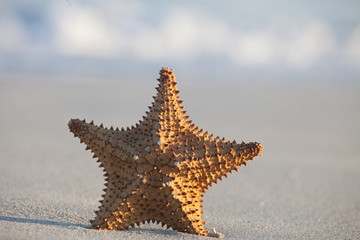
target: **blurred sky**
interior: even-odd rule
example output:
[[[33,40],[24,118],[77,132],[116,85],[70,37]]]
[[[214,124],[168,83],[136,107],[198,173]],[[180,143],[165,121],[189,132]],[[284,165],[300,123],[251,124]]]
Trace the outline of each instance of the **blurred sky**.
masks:
[[[151,78],[163,66],[173,68],[183,76],[192,76],[200,81],[224,81],[238,78],[294,81],[339,81],[360,82],[360,0],[337,1],[333,0],[305,0],[291,1],[285,0],[217,1],[125,1],[61,0],[53,1],[31,0],[0,0],[0,76],[15,75],[92,76],[104,78],[130,77]]]

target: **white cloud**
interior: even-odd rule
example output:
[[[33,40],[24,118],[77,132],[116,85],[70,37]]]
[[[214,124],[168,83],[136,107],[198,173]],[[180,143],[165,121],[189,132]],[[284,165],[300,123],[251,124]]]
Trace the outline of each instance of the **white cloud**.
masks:
[[[136,29],[135,34],[129,38],[131,43],[129,49],[133,51],[135,55],[143,59],[150,60],[189,60],[202,54],[212,54],[215,56],[227,56],[239,65],[264,65],[285,64],[297,68],[305,68],[310,66],[333,51],[336,51],[335,38],[329,27],[324,23],[317,21],[310,22],[302,28],[293,30],[289,25],[287,29],[280,32],[273,29],[258,30],[250,32],[232,28],[224,22],[217,21],[205,15],[196,13],[187,12],[183,10],[177,10],[170,13],[170,17],[163,19],[162,23],[155,27],[149,27],[144,23],[140,24],[140,28]]]
[[[301,68],[307,67],[315,63],[319,60],[335,50],[336,45],[336,41],[335,37],[330,29],[328,25],[315,20],[311,22],[303,28],[290,31],[290,34],[284,39],[282,39],[284,48],[283,49],[284,60],[290,64],[296,67]],[[285,39],[288,38],[288,41]]]
[[[192,58],[197,51],[195,48],[197,42],[198,30],[196,25],[193,25],[190,16],[179,15],[173,14],[157,27],[152,27],[143,23],[137,30],[132,37],[134,38],[130,42],[130,49],[135,52],[135,54],[144,59],[154,60],[165,59],[185,59]]]
[[[227,56],[240,64],[245,64],[249,65],[256,64],[265,64],[271,62],[274,54],[274,50],[273,46],[275,43],[274,38],[272,33],[258,31],[253,33],[243,33],[239,34],[237,29],[232,29],[226,24],[202,14],[190,12],[183,9],[178,9],[171,12],[167,18],[158,26],[154,27],[150,27],[143,23],[136,33],[134,34],[132,43],[130,49],[132,49],[138,57],[149,60],[164,60],[169,59],[174,60],[188,60],[203,54],[211,54],[215,56],[221,55]]]
[[[61,53],[68,55],[77,55],[101,57],[113,56],[117,54],[122,43],[115,37],[116,29],[111,29],[107,22],[106,16],[102,14],[94,9],[86,8],[80,8],[75,6],[60,10],[54,13],[54,21],[57,28],[55,36],[55,45]]]
[[[270,31],[256,31],[258,32],[244,33],[229,37],[233,37],[231,44],[229,44],[230,48],[227,49],[227,54],[232,58],[239,64],[244,65],[258,65],[271,64],[276,58],[277,44],[276,40],[276,36]]]
[[[291,25],[281,31],[270,29],[246,31],[232,27],[228,24],[201,13],[179,8],[170,10],[166,16],[162,16],[158,24],[152,25],[143,20],[138,16],[142,13],[137,7],[114,5],[110,8],[103,5],[96,8],[83,8],[75,7],[58,10],[54,20],[58,27],[56,44],[63,54],[107,57],[112,56],[133,56],[146,60],[174,60],[187,61],[195,58],[203,54],[217,56],[226,56],[239,65],[264,65],[285,64],[297,68],[305,68],[315,63],[335,49],[335,38],[327,25],[318,21],[312,21],[302,28],[292,30]],[[127,13],[124,8],[132,9],[132,14]],[[113,9],[121,8],[116,16]]]
[[[178,60],[187,60],[196,57],[202,53],[221,53],[222,46],[228,34],[226,25],[216,22],[200,14],[192,14],[183,10],[177,10],[170,13],[168,17],[164,18],[162,23],[155,27],[150,27],[144,23],[137,30],[133,36],[133,41],[131,41],[131,49],[141,58],[152,60],[161,60],[165,59]]]
[[[247,30],[235,27],[226,22],[197,11],[181,8],[168,9],[167,14],[160,14],[156,22],[150,23],[145,20],[146,9],[142,9],[140,5],[131,2],[123,3],[116,1],[112,1],[105,3],[100,3],[96,6],[78,6],[73,3],[71,7],[66,4],[61,5],[57,4],[52,5],[49,17],[50,25],[54,26],[53,33],[44,49],[52,49],[63,55],[93,57],[130,57],[150,61],[154,60],[159,61],[190,61],[200,56],[215,57],[226,57],[238,65],[253,66],[271,66],[278,65],[294,68],[307,68],[317,63],[333,52],[339,51],[341,47],[337,46],[336,39],[328,24],[317,20],[308,21],[301,26],[294,29],[293,24],[281,22],[278,26],[273,26],[268,28]],[[0,41],[0,51],[31,48],[27,42],[29,38],[26,27],[15,15],[8,14],[0,17],[0,30],[2,34]],[[348,40],[345,51],[347,58],[354,62],[359,62],[360,56],[360,26]]]
[[[344,51],[345,57],[346,57],[348,62],[353,65],[359,67],[360,65],[360,24],[353,32],[352,34],[346,43],[344,49],[345,47]]]
[[[26,31],[21,22],[11,11],[7,11],[6,14],[0,14],[0,31],[1,35],[0,40],[0,51],[4,51],[18,52],[25,49],[28,44],[29,37]]]

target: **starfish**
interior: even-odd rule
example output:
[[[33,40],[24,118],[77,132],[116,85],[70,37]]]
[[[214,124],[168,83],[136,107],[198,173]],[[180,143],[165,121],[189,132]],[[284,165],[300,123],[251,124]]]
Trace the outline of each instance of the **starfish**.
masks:
[[[256,142],[237,144],[235,140],[230,142],[203,131],[190,120],[183,109],[182,102],[179,97],[173,70],[166,68],[162,68],[156,95],[150,109],[139,123],[127,129],[104,128],[103,124],[96,126],[92,120],[89,124],[85,120],[71,119],[68,124],[70,131],[83,142],[87,145],[86,150],[91,150],[105,172],[105,186],[103,199],[94,220],[90,221],[92,228],[108,230],[124,230],[141,223],[152,222],[160,223],[177,231],[206,236],[211,235],[204,228],[205,222],[202,221],[202,198],[206,190],[220,179],[234,170],[238,171],[238,166],[246,165],[248,160],[252,160],[261,153],[263,148],[261,144]]]

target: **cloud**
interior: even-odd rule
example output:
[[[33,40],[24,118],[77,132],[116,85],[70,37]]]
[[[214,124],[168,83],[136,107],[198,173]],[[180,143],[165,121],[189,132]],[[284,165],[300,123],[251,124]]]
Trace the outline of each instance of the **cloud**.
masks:
[[[360,56],[360,48],[358,43],[360,38],[360,26],[353,34],[347,42],[345,47],[338,45],[335,35],[327,23],[316,19],[304,22],[296,27],[290,22],[282,22],[277,25],[259,28],[246,29],[228,23],[226,18],[222,19],[215,18],[203,12],[195,11],[185,8],[167,8],[167,14],[158,14],[157,20],[149,21],[147,10],[143,6],[133,2],[121,3],[114,1],[107,2],[97,2],[95,7],[88,4],[81,6],[74,3],[71,7],[66,4],[50,4],[46,19],[52,28],[44,45],[40,44],[45,49],[50,49],[58,54],[68,56],[79,56],[97,58],[136,58],[147,61],[191,61],[202,57],[225,58],[240,66],[279,66],[304,69],[310,67],[323,60],[335,52],[344,51],[347,59],[353,62],[359,62]],[[35,44],[29,44],[29,31],[23,21],[11,12],[0,17],[0,30],[2,34],[0,41],[0,51],[25,51]]]
[[[220,53],[221,49],[221,45],[228,33],[227,28],[224,24],[220,24],[200,14],[192,14],[183,10],[172,11],[158,26],[149,26],[143,23],[141,25],[135,32],[130,47],[138,57],[151,60],[162,60],[166,59],[177,60],[188,60],[196,57],[203,53]]]
[[[278,48],[276,35],[270,31],[256,31],[254,32],[244,32],[240,34],[236,34],[228,37],[233,40],[227,45],[231,47],[226,48],[226,54],[230,57],[236,62],[241,65],[263,65],[270,64],[277,59],[277,52]]]
[[[192,58],[197,53],[197,49],[195,47],[197,42],[198,30],[196,25],[191,22],[191,16],[172,15],[164,21],[158,26],[153,27],[145,24],[141,24],[138,29],[136,29],[131,37],[133,41],[130,41],[130,48],[135,54],[141,58],[151,60],[173,59],[178,60]]]
[[[1,35],[0,40],[0,51],[13,52],[18,52],[22,50],[26,47],[29,37],[26,30],[23,25],[21,21],[11,11],[7,11],[0,14],[0,31]]]
[[[80,8],[76,6],[64,10],[55,12],[53,21],[54,21],[57,31],[55,33],[55,42],[54,44],[58,51],[66,55],[71,55],[101,57],[113,56],[117,54],[121,45],[119,40],[115,37],[114,30],[107,23],[106,16],[92,8]]]
[[[105,4],[94,7],[56,7],[52,16],[57,29],[55,33],[55,46],[61,54],[79,56],[106,57],[135,57],[148,61],[162,61],[166,60],[189,61],[205,55],[215,57],[226,57],[238,65],[253,66],[271,66],[277,64],[285,65],[297,68],[305,68],[314,64],[336,49],[336,41],[334,36],[328,25],[317,20],[309,21],[300,28],[294,29],[289,25],[280,29],[273,28],[265,29],[257,29],[248,31],[231,26],[227,23],[209,16],[203,13],[181,8],[170,9],[167,15],[162,15],[156,24],[145,21],[143,17],[145,10],[136,5],[125,5],[112,2],[111,7]],[[127,10],[131,8],[131,14]]]
[[[353,32],[346,43],[344,49],[344,54],[347,61],[348,62],[353,65],[357,67],[359,67],[360,65],[360,24]]]
[[[302,28],[294,30],[291,30],[289,35],[282,39],[283,43],[283,54],[285,62],[287,62],[291,65],[300,68],[308,67],[315,63],[322,58],[326,56],[330,53],[335,51],[336,47],[336,41],[335,37],[330,28],[327,24],[314,20],[306,26]]]
[[[284,29],[269,29],[250,32],[243,32],[240,34],[233,36],[232,49],[229,49],[227,54],[240,64],[245,65],[272,65],[276,64],[287,65],[296,68],[305,68],[314,64],[332,52],[336,51],[336,39],[334,35],[327,24],[314,20],[309,22],[301,28],[294,29],[289,26]]]

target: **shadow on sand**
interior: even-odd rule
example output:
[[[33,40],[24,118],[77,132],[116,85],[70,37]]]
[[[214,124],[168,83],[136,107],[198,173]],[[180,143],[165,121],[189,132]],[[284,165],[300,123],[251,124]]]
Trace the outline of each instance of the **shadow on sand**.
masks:
[[[180,234],[180,233],[173,230],[161,228],[150,228],[134,227],[136,228],[131,228],[127,231],[136,232],[139,234],[143,233],[141,232],[146,232],[161,235],[168,235],[168,236],[172,235],[176,235]]]
[[[0,221],[5,221],[23,223],[27,223],[40,224],[50,226],[54,226],[67,227],[72,226],[70,227],[75,227],[90,228],[90,225],[76,224],[72,223],[60,222],[46,220],[34,219],[26,218],[10,217],[4,216],[0,216]]]
[[[53,221],[36,219],[25,218],[13,217],[4,216],[0,216],[0,221],[4,221],[21,223],[25,223],[40,224],[49,226],[70,227],[78,227],[90,229],[90,225],[77,224],[71,223]],[[137,227],[135,228],[130,228],[129,231],[134,232],[136,232],[140,234],[142,232],[147,232],[162,235],[175,235],[180,234],[170,229],[156,228],[145,228]]]

